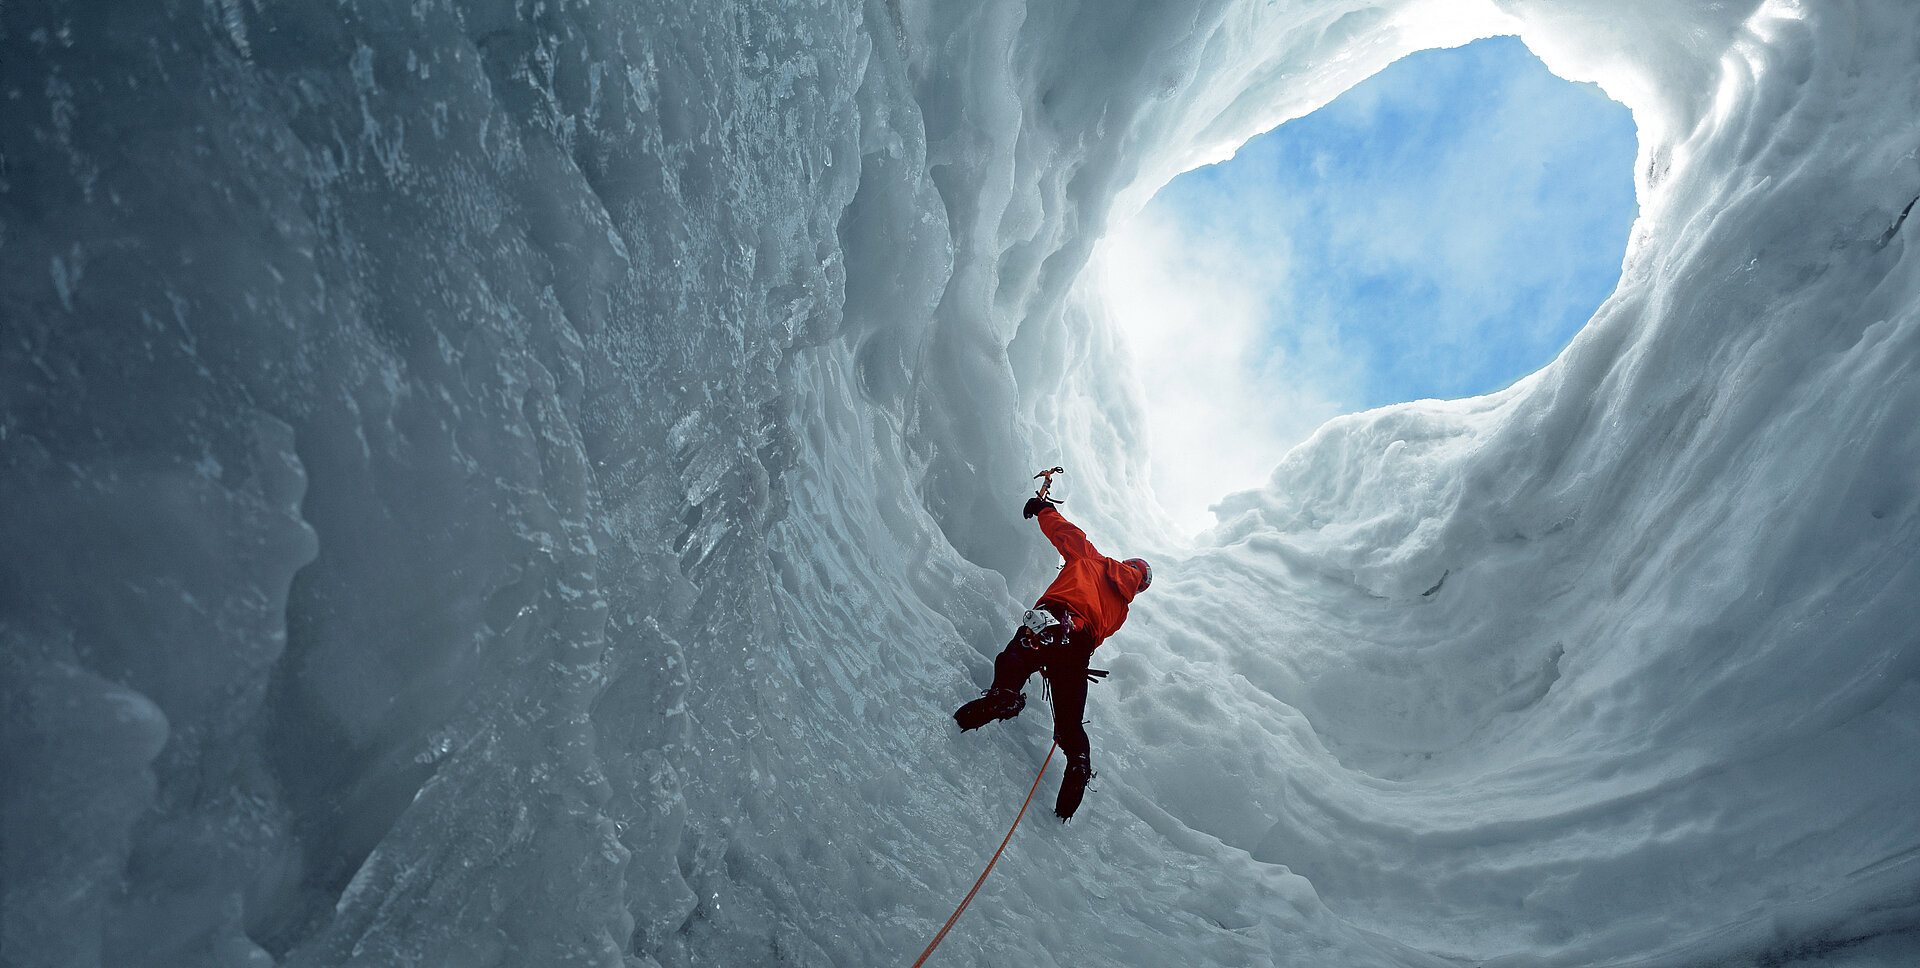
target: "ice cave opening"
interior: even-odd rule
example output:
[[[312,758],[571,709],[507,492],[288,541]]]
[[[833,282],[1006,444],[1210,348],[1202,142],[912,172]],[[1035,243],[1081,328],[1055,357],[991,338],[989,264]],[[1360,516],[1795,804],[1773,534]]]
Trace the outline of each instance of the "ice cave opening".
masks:
[[[1557,78],[1514,36],[1408,54],[1311,113],[1251,138],[1228,158],[1184,172],[1159,189],[1141,211],[1113,223],[1081,276],[1125,340],[1141,392],[1152,494],[1191,533],[1214,523],[1206,508],[1228,492],[1257,488],[1284,454],[1332,417],[1412,400],[1470,397],[1502,390],[1557,356],[1617,284],[1636,205],[1633,172],[1638,140],[1629,111],[1595,87]]]

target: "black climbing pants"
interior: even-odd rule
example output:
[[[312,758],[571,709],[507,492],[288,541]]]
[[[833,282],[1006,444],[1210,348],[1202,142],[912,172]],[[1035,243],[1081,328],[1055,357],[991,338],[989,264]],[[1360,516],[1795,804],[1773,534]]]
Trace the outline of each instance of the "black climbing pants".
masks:
[[[1019,633],[995,659],[994,688],[1020,691],[1034,672],[1040,672],[1049,684],[1054,715],[1054,736],[1069,760],[1089,758],[1090,744],[1082,724],[1089,682],[1087,674],[1092,647],[1090,631],[1079,628],[1067,641],[1034,647],[1027,644],[1032,639]]]

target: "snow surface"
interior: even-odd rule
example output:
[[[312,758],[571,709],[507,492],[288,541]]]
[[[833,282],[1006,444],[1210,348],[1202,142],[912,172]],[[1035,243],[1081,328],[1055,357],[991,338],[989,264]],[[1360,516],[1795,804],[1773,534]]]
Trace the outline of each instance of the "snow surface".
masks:
[[[1920,379],[1920,276],[1904,211],[1920,192],[1920,8],[1906,0],[1367,2],[407,2],[139,4],[41,1],[0,5],[0,652],[4,670],[0,959],[10,966],[909,964],[977,874],[1047,749],[1043,714],[961,736],[950,723],[1053,561],[1018,509],[1031,471],[1062,461],[1070,510],[1106,552],[1153,557],[1157,582],[1101,657],[1115,673],[1089,700],[1098,781],[1071,826],[1030,817],[933,965],[1910,965],[1920,961]],[[1515,31],[1558,73],[1599,83],[1636,112],[1641,211],[1619,289],[1555,363],[1494,397],[1393,407],[1331,421],[1193,542],[1152,509],[1134,365],[1080,272],[1100,235],[1175,174],[1319,105],[1405,52]]]

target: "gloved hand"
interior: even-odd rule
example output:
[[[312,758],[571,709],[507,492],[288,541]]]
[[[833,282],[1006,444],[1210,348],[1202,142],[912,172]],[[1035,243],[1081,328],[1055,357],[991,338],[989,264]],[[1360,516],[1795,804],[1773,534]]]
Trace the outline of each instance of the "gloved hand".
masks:
[[[1052,501],[1036,496],[1028,500],[1023,509],[1023,518],[1034,518],[1042,510],[1052,506]]]

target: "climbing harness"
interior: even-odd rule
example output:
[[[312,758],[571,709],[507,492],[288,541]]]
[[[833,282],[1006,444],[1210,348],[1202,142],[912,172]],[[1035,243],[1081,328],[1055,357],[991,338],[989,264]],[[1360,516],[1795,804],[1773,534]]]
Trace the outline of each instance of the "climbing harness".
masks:
[[[943,939],[977,892],[1005,848],[1029,805],[1054,751],[1059,747],[1056,740],[1050,748],[1041,768],[1027,797],[1002,843],[971,889],[922,954],[913,964],[912,968],[920,968]]]
[[[1073,628],[1070,611],[1068,611],[1069,621],[1065,623],[1050,610],[1036,608],[1027,610],[1023,617],[1022,626],[1035,636],[1046,638],[1050,636],[1049,629],[1063,626],[1061,633],[1070,634]]]

